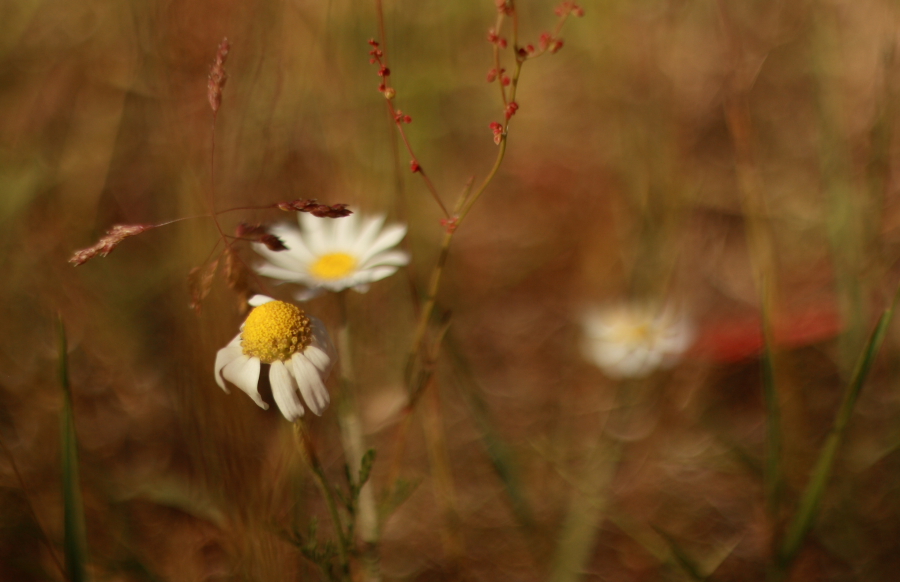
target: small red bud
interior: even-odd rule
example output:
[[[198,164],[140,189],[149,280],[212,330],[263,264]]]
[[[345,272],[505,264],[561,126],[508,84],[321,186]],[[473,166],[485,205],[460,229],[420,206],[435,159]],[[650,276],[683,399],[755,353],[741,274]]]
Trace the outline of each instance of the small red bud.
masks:
[[[420,171],[420,167],[419,163],[415,160],[411,160],[410,163],[410,169],[412,173],[416,173]]]
[[[507,46],[507,40],[503,38],[499,38],[497,42],[498,46],[502,49],[505,49]]]
[[[511,81],[509,77],[504,75],[501,79],[501,83],[505,86],[507,86],[509,85]]]
[[[412,122],[412,120],[411,116],[407,115],[405,115],[403,119],[404,122],[408,124]]]
[[[487,76],[487,82],[491,83],[492,82],[497,78],[498,73],[496,68],[493,68],[488,71]]]

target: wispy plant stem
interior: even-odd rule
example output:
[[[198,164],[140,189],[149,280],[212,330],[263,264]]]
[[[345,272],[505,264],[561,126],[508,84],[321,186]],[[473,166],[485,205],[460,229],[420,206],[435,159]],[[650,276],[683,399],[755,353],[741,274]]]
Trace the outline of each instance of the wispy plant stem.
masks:
[[[338,332],[338,347],[340,358],[340,377],[341,389],[339,398],[338,415],[346,461],[350,469],[351,479],[360,474],[362,459],[367,449],[362,431],[362,423],[358,413],[355,397],[355,375],[352,359],[352,348],[347,310],[347,290],[337,293],[340,312],[340,322]],[[354,529],[366,548],[366,565],[368,572],[368,580],[381,580],[378,562],[378,514],[371,482],[366,482],[360,489]]]
[[[341,567],[341,579],[349,580],[350,569],[349,560],[350,541],[347,537],[343,523],[340,517],[334,493],[331,488],[302,419],[294,421],[294,429],[295,441],[302,456],[312,471],[314,479],[324,498],[333,524],[338,542],[338,555]]]

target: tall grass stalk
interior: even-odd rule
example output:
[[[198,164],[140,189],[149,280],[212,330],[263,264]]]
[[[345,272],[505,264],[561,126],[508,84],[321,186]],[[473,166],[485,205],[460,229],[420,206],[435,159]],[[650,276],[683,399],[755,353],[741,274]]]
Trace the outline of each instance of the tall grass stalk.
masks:
[[[900,295],[899,287],[891,305],[881,316],[857,362],[852,378],[845,391],[833,425],[820,451],[809,481],[800,500],[798,508],[789,523],[774,566],[776,574],[775,579],[783,579],[797,555],[820,512],[822,498],[828,483],[835,460],[860,393],[883,341]]]
[[[61,453],[64,521],[64,545],[66,569],[70,582],[83,582],[89,580],[87,573],[88,560],[85,521],[79,473],[76,436],[67,358],[68,351],[65,326],[61,316],[58,321],[58,338],[59,380],[63,395],[63,405],[60,413],[61,429]]]

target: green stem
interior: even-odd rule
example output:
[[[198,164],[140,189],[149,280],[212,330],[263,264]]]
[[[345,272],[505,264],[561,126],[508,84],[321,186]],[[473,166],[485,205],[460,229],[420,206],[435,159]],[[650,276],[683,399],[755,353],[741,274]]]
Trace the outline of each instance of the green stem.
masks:
[[[355,400],[355,376],[352,360],[352,352],[347,303],[347,290],[337,293],[340,313],[340,322],[338,330],[338,349],[341,360],[340,371],[340,380],[341,388],[338,407],[338,416],[345,455],[350,471],[351,479],[357,479],[360,472],[363,457],[367,449]],[[378,554],[378,513],[371,482],[366,482],[360,489],[354,520],[356,533],[365,545],[365,561],[368,581],[381,581]]]
[[[304,425],[302,421],[298,419],[294,424],[294,433],[297,444],[302,456],[307,462],[313,473],[316,483],[323,495],[331,517],[338,540],[338,552],[342,573],[342,578],[348,581],[350,572],[349,557],[350,542],[347,538],[343,524],[339,514],[336,500],[333,492]]]
[[[843,440],[851,417],[862,388],[869,374],[872,365],[885,336],[900,294],[900,287],[897,292],[890,307],[882,314],[858,361],[852,378],[845,392],[833,425],[820,452],[809,482],[801,498],[799,506],[787,529],[784,542],[779,553],[776,569],[783,572],[787,571],[795,558],[819,514],[821,501],[833,467],[839,447]]]

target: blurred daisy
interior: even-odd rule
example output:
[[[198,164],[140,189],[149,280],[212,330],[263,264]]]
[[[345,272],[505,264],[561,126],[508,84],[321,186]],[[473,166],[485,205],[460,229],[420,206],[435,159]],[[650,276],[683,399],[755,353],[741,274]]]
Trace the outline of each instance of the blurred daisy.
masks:
[[[292,421],[304,415],[304,403],[315,415],[320,415],[330,402],[330,396],[324,384],[333,362],[333,351],[330,340],[321,322],[308,316],[297,306],[257,294],[248,302],[254,307],[241,328],[241,332],[226,346],[218,351],[215,363],[215,379],[219,386],[228,393],[224,380],[228,380],[249,395],[261,407],[267,410],[268,406],[262,399],[257,388],[262,364],[268,364],[272,396],[285,418]]]
[[[609,376],[616,379],[645,377],[658,368],[672,366],[690,346],[693,339],[693,331],[688,321],[670,308],[659,310],[643,305],[623,304],[618,306],[589,312],[584,317],[585,338],[583,348],[585,356],[604,371]]]
[[[382,214],[361,220],[356,214],[336,219],[319,218],[299,212],[300,230],[288,225],[279,225],[271,228],[270,232],[281,239],[289,250],[277,252],[270,250],[263,244],[255,243],[253,248],[268,261],[255,269],[264,276],[305,285],[308,289],[295,295],[298,300],[306,300],[326,290],[335,292],[350,288],[360,292],[367,292],[369,284],[388,277],[410,261],[407,252],[393,248],[406,236],[407,228],[403,225],[392,225],[382,228],[385,218]]]

